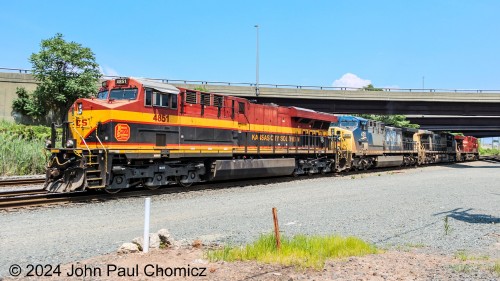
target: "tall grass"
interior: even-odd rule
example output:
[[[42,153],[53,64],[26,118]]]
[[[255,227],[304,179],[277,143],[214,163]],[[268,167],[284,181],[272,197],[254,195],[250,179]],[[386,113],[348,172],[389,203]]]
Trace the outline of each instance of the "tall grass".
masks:
[[[40,174],[44,173],[47,155],[44,149],[45,140],[50,136],[50,128],[41,126],[28,126],[15,124],[4,121],[0,121],[0,176],[19,175],[27,175]]]
[[[300,268],[312,268],[319,269],[323,268],[326,260],[331,259],[353,256],[359,256],[377,253],[378,251],[375,246],[369,244],[356,237],[326,236],[313,236],[297,235],[290,239],[282,237],[281,249],[277,251],[274,235],[270,234],[268,235],[263,235],[255,242],[245,246],[229,247],[225,247],[221,249],[208,251],[206,254],[207,258],[212,261],[241,261],[254,260],[266,263],[276,263],[294,266]]]

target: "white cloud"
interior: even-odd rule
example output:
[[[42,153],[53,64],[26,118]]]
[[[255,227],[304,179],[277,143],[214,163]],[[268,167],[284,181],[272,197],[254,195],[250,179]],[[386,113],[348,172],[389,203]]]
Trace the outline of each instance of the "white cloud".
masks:
[[[370,84],[371,84],[371,80],[366,80],[361,78],[354,74],[350,73],[345,73],[341,78],[334,81],[332,85],[334,87],[343,87],[358,88],[362,88]]]
[[[118,72],[112,68],[104,65],[105,66],[99,66],[100,71],[103,75],[108,76],[119,76]]]

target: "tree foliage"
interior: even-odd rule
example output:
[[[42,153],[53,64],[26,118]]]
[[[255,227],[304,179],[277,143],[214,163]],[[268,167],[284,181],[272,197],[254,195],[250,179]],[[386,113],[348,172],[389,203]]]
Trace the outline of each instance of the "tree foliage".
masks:
[[[29,93],[25,88],[21,87],[16,89],[16,93],[18,98],[13,101],[12,107],[14,111],[22,114],[22,115],[30,118],[30,123],[42,123],[46,120],[42,119],[46,116],[47,112],[44,106],[44,102],[39,98],[42,98],[34,93]]]
[[[383,91],[383,89],[381,88],[376,88],[371,84],[368,85],[362,88],[365,90],[368,91]]]
[[[28,94],[24,89],[18,92],[19,98],[14,102],[13,109],[38,121],[50,112],[57,116],[62,123],[65,119],[66,115],[69,108],[74,101],[79,98],[89,97],[93,93],[97,92],[97,84],[98,80],[101,76],[98,65],[95,61],[95,57],[90,48],[87,48],[78,43],[65,41],[62,34],[58,33],[54,37],[41,41],[40,48],[40,52],[34,53],[30,56],[30,61],[32,65],[32,72],[38,83],[38,87],[32,94]]]
[[[193,89],[196,91],[207,92],[208,94],[209,90],[204,86],[198,86]]]
[[[382,115],[362,114],[358,115],[358,116],[363,118],[382,122],[386,125],[398,127],[414,128],[418,128],[421,126],[417,124],[413,124],[408,120],[406,118],[406,116],[402,115]]]

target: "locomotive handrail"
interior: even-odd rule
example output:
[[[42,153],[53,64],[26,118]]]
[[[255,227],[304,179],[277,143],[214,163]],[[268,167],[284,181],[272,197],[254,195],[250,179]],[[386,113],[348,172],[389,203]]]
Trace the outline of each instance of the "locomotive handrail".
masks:
[[[77,129],[74,130],[82,140],[87,149],[89,153],[89,155],[91,155],[91,151],[85,140],[82,136],[78,131]]]
[[[105,165],[105,174],[107,179],[108,168],[107,170],[108,166],[107,168],[108,162],[107,160],[108,156],[108,152],[104,145],[103,144],[98,136],[98,130],[96,130],[96,138],[99,142],[104,151],[105,155],[104,157],[105,157],[104,161]]]

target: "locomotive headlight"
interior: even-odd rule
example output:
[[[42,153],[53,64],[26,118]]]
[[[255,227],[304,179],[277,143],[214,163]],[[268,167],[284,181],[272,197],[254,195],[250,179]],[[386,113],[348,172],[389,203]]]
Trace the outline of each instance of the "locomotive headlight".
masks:
[[[80,115],[81,115],[83,111],[83,107],[82,103],[78,103],[78,109],[77,113]]]
[[[66,143],[66,147],[68,148],[72,148],[74,145],[74,141],[71,139],[69,139]]]
[[[52,144],[53,143],[49,140],[48,139],[45,143],[45,147],[47,148],[51,148]]]

